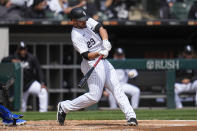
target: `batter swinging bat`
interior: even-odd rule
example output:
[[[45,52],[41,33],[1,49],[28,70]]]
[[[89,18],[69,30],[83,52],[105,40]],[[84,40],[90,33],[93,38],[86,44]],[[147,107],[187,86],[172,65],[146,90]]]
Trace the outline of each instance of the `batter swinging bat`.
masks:
[[[78,87],[83,88],[86,84],[88,79],[95,68],[99,62],[103,57],[104,56],[100,56],[94,65],[85,75],[81,80],[78,85]]]

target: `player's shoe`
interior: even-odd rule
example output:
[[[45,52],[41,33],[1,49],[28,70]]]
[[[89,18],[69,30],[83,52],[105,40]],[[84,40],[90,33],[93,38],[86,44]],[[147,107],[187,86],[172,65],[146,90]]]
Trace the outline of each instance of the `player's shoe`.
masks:
[[[57,107],[57,120],[62,127],[64,125],[65,117],[66,119],[66,114],[63,110],[61,106],[61,103],[59,103]]]
[[[23,115],[11,114],[9,114],[9,119],[11,120],[18,119],[23,117]]]
[[[127,122],[129,126],[138,126],[138,122],[137,122],[136,118],[130,118]]]
[[[2,121],[4,125],[9,126],[13,125],[14,124],[14,120],[7,120],[5,119]],[[21,119],[17,119],[16,121],[16,125],[24,125],[26,122],[26,120]]]
[[[0,106],[0,114],[3,119],[10,120],[18,119],[23,117],[23,115],[18,115],[14,114],[11,112],[10,111],[10,110],[5,107],[1,105]]]

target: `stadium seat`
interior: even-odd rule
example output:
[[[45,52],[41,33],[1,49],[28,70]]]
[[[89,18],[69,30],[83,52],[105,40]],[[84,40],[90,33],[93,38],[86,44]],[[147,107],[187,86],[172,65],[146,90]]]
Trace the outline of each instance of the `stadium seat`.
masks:
[[[189,6],[186,2],[175,2],[170,11],[172,15],[173,18],[180,20],[186,20],[188,17],[188,13],[190,8],[190,4]]]

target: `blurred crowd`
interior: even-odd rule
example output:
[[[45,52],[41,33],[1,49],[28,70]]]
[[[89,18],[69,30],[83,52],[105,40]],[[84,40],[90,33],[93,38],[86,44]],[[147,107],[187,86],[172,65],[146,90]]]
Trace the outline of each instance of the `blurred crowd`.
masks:
[[[69,14],[72,9],[76,7],[82,7],[86,9],[89,16],[95,19],[106,20],[143,20],[166,19],[197,19],[197,0],[151,0],[151,2],[147,0],[0,0],[0,20],[13,20],[36,19],[41,19],[64,20],[69,20]]]
[[[197,0],[161,0],[160,11],[160,18],[167,19],[176,19],[180,20],[189,19],[197,19]]]

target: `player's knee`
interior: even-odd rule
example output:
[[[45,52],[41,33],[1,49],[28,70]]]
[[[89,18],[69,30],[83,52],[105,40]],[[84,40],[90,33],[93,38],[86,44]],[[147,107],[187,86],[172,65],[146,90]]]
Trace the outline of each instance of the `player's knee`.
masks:
[[[98,103],[99,100],[95,98],[91,98],[89,100],[91,101],[91,105],[92,104]]]
[[[136,94],[140,95],[140,89],[137,88],[136,93]]]
[[[99,96],[95,94],[90,94],[90,98],[93,104],[94,103],[98,103],[101,97],[102,96]]]
[[[93,104],[98,103],[100,101],[97,99],[92,99]]]
[[[95,103],[98,103],[100,99],[99,97],[95,97],[91,100]]]
[[[43,87],[38,95],[39,99],[40,98],[48,99],[48,93],[46,89],[44,88]]]
[[[46,88],[42,88],[41,91],[41,92],[43,95],[47,95],[48,93]]]
[[[137,96],[138,95],[139,97],[140,93],[140,89],[138,88],[136,88],[136,89],[132,91],[132,94]]]
[[[197,81],[196,79],[193,83],[193,87],[194,85],[196,89],[197,87]]]
[[[137,87],[136,86],[135,92],[139,94],[140,93],[140,89]]]
[[[174,87],[174,93],[178,95],[180,92],[178,89],[179,88]]]

